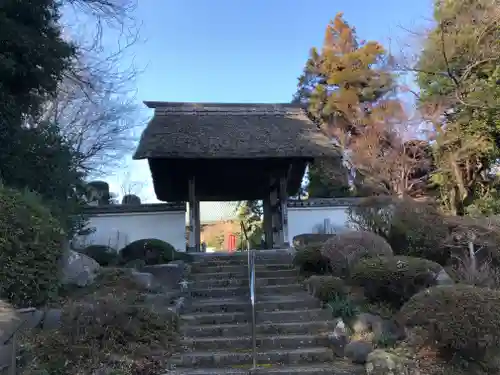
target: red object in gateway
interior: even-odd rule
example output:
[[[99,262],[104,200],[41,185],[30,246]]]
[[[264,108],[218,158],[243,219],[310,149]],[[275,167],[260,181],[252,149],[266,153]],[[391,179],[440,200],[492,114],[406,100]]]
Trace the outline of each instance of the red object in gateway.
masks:
[[[227,244],[227,248],[230,253],[235,252],[236,248],[236,236],[233,234],[229,234]]]

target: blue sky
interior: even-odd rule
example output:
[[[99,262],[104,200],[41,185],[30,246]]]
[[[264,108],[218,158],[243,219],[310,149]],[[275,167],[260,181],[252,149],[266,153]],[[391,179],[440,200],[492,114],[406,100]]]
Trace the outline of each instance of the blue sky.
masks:
[[[143,71],[137,82],[138,100],[213,102],[289,102],[295,90],[298,77],[308,56],[309,49],[314,46],[321,46],[326,25],[338,12],[343,12],[346,20],[357,29],[358,35],[364,40],[377,40],[397,51],[408,38],[404,29],[420,29],[432,16],[432,0],[401,1],[397,0],[350,0],[346,1],[300,0],[141,0],[136,13],[137,20],[142,23],[141,39],[145,40],[134,47],[135,62]],[[148,181],[141,194],[148,201],[155,202],[151,186],[149,172],[145,163],[129,161],[132,179]],[[153,114],[145,110],[146,117]]]

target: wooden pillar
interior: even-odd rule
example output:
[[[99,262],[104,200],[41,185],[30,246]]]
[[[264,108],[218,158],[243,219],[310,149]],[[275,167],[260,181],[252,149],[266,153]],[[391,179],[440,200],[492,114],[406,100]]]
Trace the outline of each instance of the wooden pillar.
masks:
[[[263,227],[265,239],[265,244],[267,249],[270,249],[274,246],[272,241],[273,237],[272,216],[272,212],[270,202],[270,194],[263,199]]]
[[[194,234],[195,234],[195,246],[196,252],[201,252],[201,224],[200,205],[200,201],[198,197],[197,198],[196,196],[194,210],[195,208],[195,226],[196,230]]]
[[[280,213],[280,217],[281,221],[280,226],[280,247],[284,248],[289,243],[288,234],[288,226],[287,203],[288,199],[287,186],[287,176],[281,176],[279,182],[279,193]]]
[[[280,241],[279,234],[281,223],[279,208],[278,189],[277,183],[273,183],[271,186],[270,197],[270,204],[272,215],[272,248],[276,247],[280,245]]]
[[[196,195],[196,189],[195,178],[193,175],[189,180],[188,192],[189,198],[189,236],[188,247],[190,251],[200,252],[200,202]]]

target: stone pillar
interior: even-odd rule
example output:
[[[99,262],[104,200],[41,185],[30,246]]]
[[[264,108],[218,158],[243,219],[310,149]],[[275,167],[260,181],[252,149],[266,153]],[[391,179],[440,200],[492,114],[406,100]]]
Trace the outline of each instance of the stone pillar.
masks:
[[[188,247],[190,251],[200,252],[200,204],[199,200],[196,195],[195,177],[193,175],[189,180],[188,192],[189,198],[189,236]]]

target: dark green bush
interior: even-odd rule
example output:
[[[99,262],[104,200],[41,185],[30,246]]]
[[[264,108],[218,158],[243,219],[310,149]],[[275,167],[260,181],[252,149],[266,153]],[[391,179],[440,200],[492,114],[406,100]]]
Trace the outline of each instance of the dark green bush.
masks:
[[[164,241],[157,239],[141,239],[133,242],[124,247],[120,252],[120,262],[123,264],[136,260],[144,260],[146,265],[163,264],[175,260],[182,260],[188,262],[192,260],[192,255],[176,251],[172,245]]]
[[[302,247],[310,245],[316,245],[325,243],[328,239],[332,238],[336,234],[327,234],[317,233],[313,234],[305,233],[306,234],[301,234],[294,237],[293,240],[293,246],[298,247]]]
[[[385,239],[372,232],[362,231],[349,231],[341,233],[330,239],[322,246],[321,251],[323,255],[329,259],[334,275],[343,277],[348,276],[351,265],[355,263],[360,259],[377,256],[387,256],[393,254],[392,249]]]
[[[340,297],[343,298],[347,295],[347,288],[345,282],[341,279],[337,277],[331,276],[321,276],[315,275],[308,278],[305,283],[314,296],[319,299],[323,302],[329,302],[334,300]]]
[[[322,275],[330,272],[330,266],[328,258],[321,254],[320,247],[322,245],[309,245],[301,248],[297,248],[297,250],[293,261],[294,265],[300,269],[301,274],[306,275],[317,274]]]
[[[424,330],[424,337],[428,345],[437,349],[448,355],[458,354],[466,358],[481,361],[489,355],[498,356],[498,351],[500,347],[500,291],[457,284],[450,286],[437,286],[421,292],[413,296],[401,309],[399,315],[400,322],[407,328],[418,328]]]
[[[55,297],[59,288],[59,275],[57,268],[63,254],[65,235],[59,223],[42,203],[40,199],[36,194],[28,192],[20,192],[0,185],[0,298],[5,299],[17,306],[39,306]]]
[[[113,249],[107,246],[103,245],[91,245],[79,252],[90,257],[98,262],[102,266],[111,266],[117,264],[119,259],[118,253]]]
[[[442,268],[439,264],[425,259],[412,257],[400,256],[389,256],[387,257],[378,257],[363,259],[358,262],[352,267],[350,275],[351,283],[364,288],[366,298],[373,302],[386,302],[396,307],[399,307],[415,294],[427,287],[435,285],[435,280],[437,275]]]

